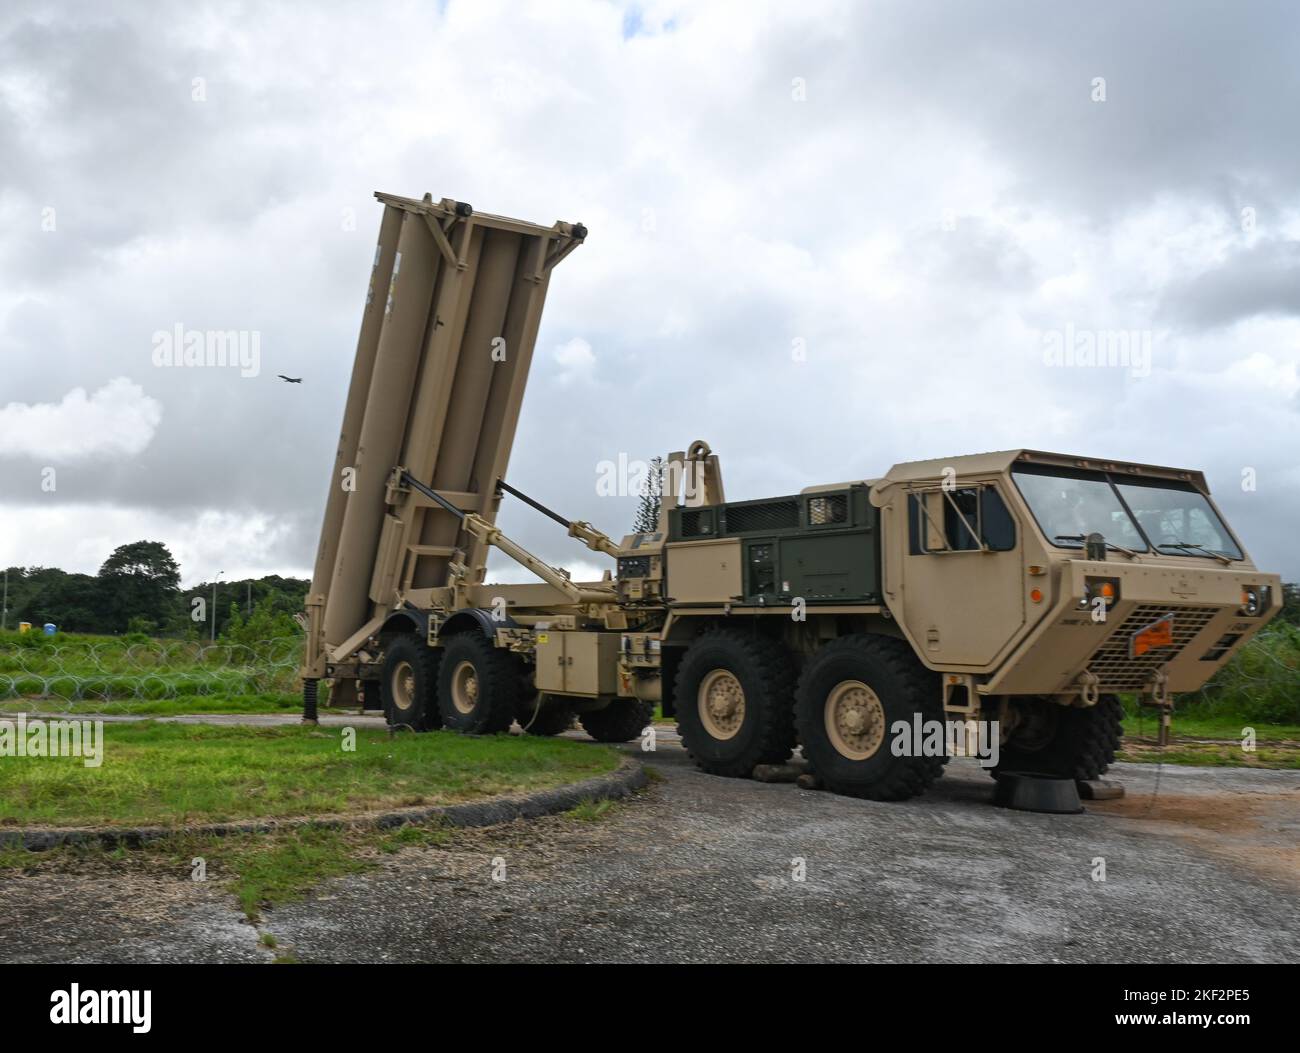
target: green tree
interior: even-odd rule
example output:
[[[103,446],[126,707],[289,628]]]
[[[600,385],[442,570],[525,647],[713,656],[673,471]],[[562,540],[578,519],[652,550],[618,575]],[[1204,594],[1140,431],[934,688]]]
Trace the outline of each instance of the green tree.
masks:
[[[633,526],[633,533],[651,533],[657,530],[658,524],[663,481],[664,458],[655,456],[650,463],[649,470],[640,494]]]
[[[114,630],[126,629],[133,618],[144,618],[156,624],[173,624],[178,607],[180,572],[176,561],[163,543],[154,541],[139,541],[117,547],[103,564],[98,575],[102,602]]]
[[[61,631],[82,632],[104,632],[109,628],[101,600],[100,583],[95,577],[83,574],[69,573],[57,568],[32,567],[28,568],[9,568],[9,613],[5,624],[14,629],[20,621],[27,621],[38,627],[47,622],[55,623]]]

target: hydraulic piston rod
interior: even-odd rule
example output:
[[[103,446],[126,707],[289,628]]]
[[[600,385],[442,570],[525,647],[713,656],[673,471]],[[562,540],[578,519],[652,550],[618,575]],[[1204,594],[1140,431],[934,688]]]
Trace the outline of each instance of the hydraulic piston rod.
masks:
[[[594,586],[581,587],[572,582],[565,574],[535,556],[503,534],[500,529],[477,514],[457,508],[441,494],[421,483],[404,470],[400,470],[399,479],[402,485],[415,490],[458,518],[463,529],[472,536],[501,551],[553,587],[563,592],[571,603],[607,603],[616,596],[612,587]],[[570,532],[576,526],[586,526],[586,524],[570,524]]]

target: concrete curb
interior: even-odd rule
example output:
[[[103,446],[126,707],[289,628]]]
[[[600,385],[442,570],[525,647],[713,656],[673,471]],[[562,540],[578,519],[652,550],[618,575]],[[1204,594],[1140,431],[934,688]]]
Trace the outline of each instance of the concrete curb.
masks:
[[[89,844],[136,847],[152,841],[179,836],[223,836],[301,829],[390,829],[437,819],[447,826],[466,828],[488,826],[520,819],[530,819],[566,811],[586,801],[623,798],[649,783],[644,769],[637,759],[624,756],[615,772],[579,782],[522,795],[506,795],[462,804],[408,808],[382,812],[261,820],[174,827],[55,828],[0,831],[0,848],[19,847],[38,852],[64,845]]]

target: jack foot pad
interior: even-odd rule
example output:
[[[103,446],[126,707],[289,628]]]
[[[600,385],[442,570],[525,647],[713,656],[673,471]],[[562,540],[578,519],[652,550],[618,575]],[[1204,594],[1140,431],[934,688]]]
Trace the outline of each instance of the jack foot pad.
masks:
[[[1004,772],[997,775],[994,803],[999,806],[1019,810],[1055,814],[1078,814],[1084,811],[1076,782],[1072,778],[1021,772]]]

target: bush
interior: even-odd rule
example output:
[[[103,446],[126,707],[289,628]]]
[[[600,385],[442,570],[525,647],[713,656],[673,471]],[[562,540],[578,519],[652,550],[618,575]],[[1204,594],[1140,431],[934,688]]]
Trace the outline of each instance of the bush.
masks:
[[[276,610],[271,597],[259,602],[247,619],[243,616],[236,605],[232,603],[229,622],[220,637],[224,642],[243,645],[251,648],[265,647],[269,641],[284,638],[295,638],[301,636],[301,630],[296,622],[289,614]]]
[[[1278,619],[1257,635],[1197,694],[1184,697],[1180,708],[1189,714],[1199,714],[1209,717],[1239,717],[1246,722],[1300,724],[1300,627]]]

